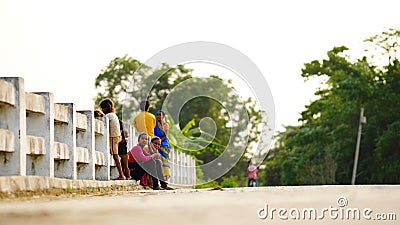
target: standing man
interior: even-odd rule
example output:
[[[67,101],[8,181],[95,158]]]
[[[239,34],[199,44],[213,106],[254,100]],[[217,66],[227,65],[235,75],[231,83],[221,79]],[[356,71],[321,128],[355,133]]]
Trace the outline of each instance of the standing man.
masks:
[[[134,121],[134,125],[136,129],[137,132],[145,133],[149,135],[152,139],[155,135],[154,134],[154,128],[156,125],[156,119],[154,115],[152,113],[148,112],[149,110],[150,105],[149,101],[145,100],[140,103],[140,108],[141,112],[137,115],[135,116]]]

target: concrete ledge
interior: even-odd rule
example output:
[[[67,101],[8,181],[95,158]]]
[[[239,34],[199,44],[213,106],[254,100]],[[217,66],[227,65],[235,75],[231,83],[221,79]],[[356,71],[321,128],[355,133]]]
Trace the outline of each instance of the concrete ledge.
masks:
[[[76,147],[76,162],[78,163],[82,163],[86,164],[90,163],[89,160],[89,152],[87,148],[80,147]]]
[[[14,150],[14,136],[13,132],[8,130],[2,129],[0,129],[0,151],[3,152],[13,152]]]
[[[97,188],[104,188],[116,186],[136,186],[136,181],[132,180],[110,181],[81,180],[74,180],[58,178],[53,178],[41,176],[4,176],[0,178],[0,193],[10,193],[22,191],[38,191],[52,189],[74,189]]]
[[[58,104],[54,104],[54,119],[57,123],[58,122],[68,123],[68,113],[69,111],[68,106],[66,106]]]
[[[95,151],[95,156],[94,161],[95,159],[95,165],[99,166],[103,166],[107,165],[105,163],[105,158],[104,153],[99,151]]]
[[[32,93],[26,93],[26,110],[32,112],[38,113],[45,114],[44,98],[43,96]]]
[[[103,121],[101,121],[97,119],[95,119],[95,134],[102,135],[104,134],[104,125]]]
[[[42,155],[46,154],[46,152],[44,146],[45,145],[44,143],[45,141],[43,137],[39,137],[27,135],[27,153],[25,154],[32,155]]]
[[[15,104],[15,99],[14,88],[12,84],[7,82],[3,80],[0,80],[0,103],[5,103],[14,106]]]
[[[87,128],[87,116],[81,113],[78,113],[77,111],[76,116],[76,129],[78,130],[85,131]]]
[[[68,160],[69,158],[69,154],[68,145],[64,143],[56,142],[54,142],[55,154],[54,160]]]

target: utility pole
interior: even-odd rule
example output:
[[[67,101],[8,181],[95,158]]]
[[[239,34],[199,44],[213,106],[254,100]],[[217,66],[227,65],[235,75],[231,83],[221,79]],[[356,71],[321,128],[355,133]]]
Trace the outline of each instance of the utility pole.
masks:
[[[353,170],[351,185],[355,185],[356,176],[358,160],[361,137],[362,129],[362,124],[366,123],[366,117],[364,117],[364,108],[361,108],[359,124],[359,126],[357,140],[355,155]]]

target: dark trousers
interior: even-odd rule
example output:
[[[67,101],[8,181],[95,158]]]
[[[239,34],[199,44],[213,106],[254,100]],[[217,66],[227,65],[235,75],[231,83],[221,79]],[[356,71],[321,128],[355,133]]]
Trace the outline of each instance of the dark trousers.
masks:
[[[142,176],[146,173],[150,175],[152,177],[153,183],[153,189],[158,187],[159,185],[159,180],[162,188],[163,188],[167,187],[167,183],[164,180],[163,174],[162,171],[162,164],[161,160],[157,159],[152,159],[148,161],[143,163],[141,161],[140,163],[134,162],[129,162],[128,165],[130,169],[130,174],[133,179],[137,180],[141,180]]]
[[[253,178],[248,178],[248,187],[249,187],[253,186],[251,185],[252,181],[255,182],[255,186],[258,187],[258,183],[257,179]]]

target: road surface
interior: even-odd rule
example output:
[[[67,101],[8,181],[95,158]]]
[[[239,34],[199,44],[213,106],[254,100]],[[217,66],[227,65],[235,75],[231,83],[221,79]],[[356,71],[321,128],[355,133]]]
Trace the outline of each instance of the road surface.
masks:
[[[358,186],[313,186],[241,188],[216,190],[204,189],[200,190],[148,191],[144,190],[134,191],[128,191],[116,194],[107,194],[103,196],[84,196],[52,198],[33,198],[26,200],[15,199],[1,200],[0,205],[0,225],[6,224],[69,225],[85,224],[92,225],[127,224],[140,225],[155,224],[188,225],[207,224],[214,225],[227,224],[231,225],[284,224],[400,224],[400,185],[370,186]]]

